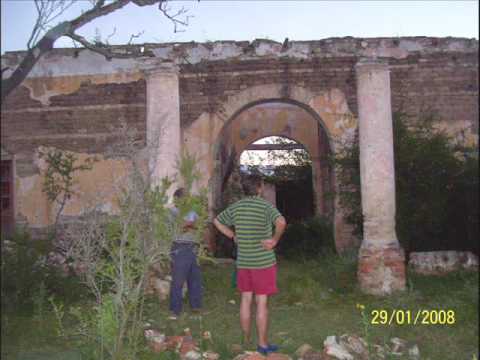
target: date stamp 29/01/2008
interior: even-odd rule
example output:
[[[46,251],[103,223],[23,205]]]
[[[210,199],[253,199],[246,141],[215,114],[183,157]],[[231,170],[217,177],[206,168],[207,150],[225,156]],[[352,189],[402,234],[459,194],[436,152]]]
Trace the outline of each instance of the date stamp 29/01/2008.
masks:
[[[395,309],[391,310],[375,309],[370,312],[371,317],[370,322],[373,325],[447,325],[454,325],[456,321],[455,311],[450,309],[446,310],[442,309],[437,310],[435,309],[423,309],[413,310]]]

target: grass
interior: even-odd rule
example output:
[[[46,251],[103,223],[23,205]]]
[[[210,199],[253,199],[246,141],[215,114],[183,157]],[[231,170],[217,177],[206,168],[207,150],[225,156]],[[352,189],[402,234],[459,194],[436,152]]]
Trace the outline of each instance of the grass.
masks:
[[[408,274],[408,291],[383,298],[379,298],[363,294],[357,289],[355,276],[356,266],[353,256],[341,258],[330,254],[314,261],[298,262],[280,259],[278,285],[281,292],[272,298],[270,304],[270,341],[280,345],[282,352],[292,355],[299,346],[306,342],[318,350],[323,349],[323,342],[327,336],[348,333],[364,336],[364,327],[357,303],[365,305],[365,313],[370,320],[372,310],[384,309],[390,312],[397,309],[416,311],[420,309],[435,310],[453,310],[455,314],[455,325],[369,325],[370,340],[379,345],[393,337],[399,337],[418,345],[422,360],[472,359],[479,351],[478,304],[478,273],[467,273],[459,272],[440,277]],[[168,303],[159,303],[154,296],[147,299],[145,320],[168,335],[180,335],[186,327],[190,328],[195,338],[200,339],[203,332],[207,330],[212,333],[212,342],[203,345],[219,353],[222,359],[234,359],[230,345],[239,343],[241,336],[238,317],[239,309],[239,295],[231,285],[232,265],[207,265],[203,266],[205,295],[204,314],[198,318],[191,318],[188,304],[185,304],[185,314],[176,321],[168,321]],[[72,345],[55,337],[55,322],[51,313],[45,314],[43,320],[34,317],[32,313],[16,313],[2,313],[2,359],[28,359],[22,353],[47,351],[67,354],[72,349]],[[138,358],[143,360],[158,359],[176,359],[176,354],[154,354],[146,350]]]

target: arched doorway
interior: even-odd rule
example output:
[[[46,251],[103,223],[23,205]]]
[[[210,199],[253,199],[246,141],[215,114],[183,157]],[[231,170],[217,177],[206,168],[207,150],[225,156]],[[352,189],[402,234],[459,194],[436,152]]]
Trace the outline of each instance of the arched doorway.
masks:
[[[225,196],[225,191],[230,178],[239,165],[241,153],[258,140],[266,137],[275,136],[291,139],[302,145],[310,155],[312,167],[312,181],[311,202],[313,206],[312,215],[324,215],[333,220],[334,208],[334,203],[331,196],[325,196],[333,191],[333,173],[328,159],[331,154],[331,146],[327,132],[318,115],[306,105],[291,100],[277,99],[272,99],[251,103],[236,112],[225,124],[220,132],[215,149],[215,169],[211,184],[214,212],[217,213],[228,205]]]

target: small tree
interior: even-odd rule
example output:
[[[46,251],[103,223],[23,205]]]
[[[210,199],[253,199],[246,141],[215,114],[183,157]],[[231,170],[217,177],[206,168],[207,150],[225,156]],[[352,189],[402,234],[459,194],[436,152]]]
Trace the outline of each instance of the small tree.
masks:
[[[47,166],[43,175],[44,178],[42,190],[46,195],[49,202],[53,204],[58,204],[58,208],[56,212],[54,224],[54,235],[56,235],[60,216],[63,211],[66,204],[74,193],[73,187],[74,183],[74,175],[76,172],[90,170],[92,169],[93,163],[96,159],[88,157],[84,164],[76,165],[77,159],[76,155],[70,152],[57,149],[48,149],[50,150],[39,151],[39,157],[45,160]]]

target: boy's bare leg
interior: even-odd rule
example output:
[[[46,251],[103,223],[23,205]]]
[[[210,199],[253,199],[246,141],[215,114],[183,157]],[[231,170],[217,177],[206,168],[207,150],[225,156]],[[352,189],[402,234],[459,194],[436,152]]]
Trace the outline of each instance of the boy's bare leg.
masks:
[[[256,305],[256,323],[257,329],[258,345],[264,347],[268,347],[268,295],[255,295]]]
[[[252,302],[253,294],[252,292],[243,292],[241,293],[240,316],[240,322],[243,334],[243,344],[249,344],[251,337],[251,306]]]

